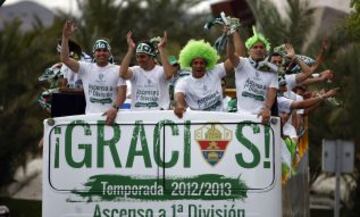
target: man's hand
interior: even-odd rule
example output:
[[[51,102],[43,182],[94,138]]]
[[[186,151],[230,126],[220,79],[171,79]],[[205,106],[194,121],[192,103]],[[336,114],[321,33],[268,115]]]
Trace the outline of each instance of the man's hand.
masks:
[[[332,97],[336,95],[338,90],[340,89],[338,88],[334,88],[329,90],[323,95],[326,99],[327,98]]]
[[[270,109],[266,107],[262,108],[262,109],[258,115],[258,117],[261,116],[262,118],[261,122],[264,124],[267,124],[268,123],[270,119],[271,113]]]
[[[112,107],[106,111],[103,115],[104,116],[106,116],[106,120],[105,121],[106,125],[111,125],[113,124],[118,112],[116,108]]]
[[[181,119],[182,118],[184,113],[186,110],[184,107],[176,106],[174,110],[174,112],[177,117]]]
[[[289,118],[289,114],[284,112],[282,112],[278,115],[280,116],[281,124],[282,125],[284,125],[286,123]]]
[[[224,25],[222,31],[224,33],[228,35],[230,35],[234,32],[231,33],[228,31],[230,31],[230,27],[226,25]]]
[[[165,48],[167,43],[167,33],[168,32],[164,31],[163,36],[160,41],[158,45],[158,48],[159,50]]]
[[[286,43],[285,46],[286,53],[286,57],[290,59],[291,60],[293,60],[295,57],[295,51],[293,47],[290,43]]]
[[[127,34],[126,38],[129,50],[130,49],[134,49],[136,46],[136,45],[132,38],[132,33],[130,30]]]
[[[322,81],[326,81],[327,80],[331,81],[334,77],[334,73],[330,70],[328,69],[320,73],[320,77]]]
[[[72,33],[76,31],[77,27],[75,23],[76,22],[70,21],[72,20],[67,20],[64,25],[63,28],[63,36],[66,38],[71,38],[69,37],[73,34]]]

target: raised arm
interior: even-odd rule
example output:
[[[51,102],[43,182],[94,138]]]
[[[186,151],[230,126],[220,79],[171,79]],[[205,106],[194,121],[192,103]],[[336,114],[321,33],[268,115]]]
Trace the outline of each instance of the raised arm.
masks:
[[[334,75],[334,74],[331,70],[327,69],[320,73],[321,74],[317,77],[308,78],[300,84],[306,85],[308,85],[312,84],[322,82],[333,79]],[[315,74],[312,75],[315,76]]]
[[[319,96],[308,99],[303,100],[299,101],[294,101],[291,105],[291,109],[304,109],[309,108],[326,99],[327,98],[331,97],[335,95],[336,95],[337,89],[337,88],[333,89],[332,89],[323,94]]]
[[[79,72],[80,64],[75,60],[69,57],[69,38],[70,38],[72,33],[76,30],[76,26],[74,22],[70,21],[66,21],[66,22],[63,27],[61,46],[60,56],[60,60],[68,67],[74,72]]]
[[[239,58],[239,56],[244,56],[245,54],[245,50],[244,45],[242,41],[238,31],[235,31],[234,33],[230,35],[227,44],[227,59],[225,62],[225,67],[227,71],[228,71],[230,67],[233,68],[237,67],[240,61]]]
[[[326,50],[327,50],[329,46],[328,44],[328,40],[326,39],[327,38],[323,39],[322,45],[320,49],[320,51],[317,56],[316,59],[315,65],[311,66],[311,69],[314,73],[318,68],[325,60],[325,56]]]
[[[134,52],[135,48],[135,44],[132,38],[132,33],[130,30],[127,34],[127,38],[128,50],[125,56],[121,62],[121,64],[119,76],[123,78],[123,79],[127,79],[127,80],[131,78],[133,74],[132,75],[132,71],[129,68],[130,62]]]
[[[233,34],[233,39],[235,50],[235,54],[236,52],[237,56],[244,57],[246,57],[246,51],[244,43],[240,36],[240,35],[239,31],[235,31]]]
[[[295,51],[293,47],[290,43],[286,43],[285,46],[286,51],[287,53],[286,57],[297,63],[300,67],[301,68],[301,72],[296,75],[296,83],[298,84],[302,82],[308,78],[312,73],[313,72],[309,66],[304,63],[301,59],[296,57]]]
[[[176,68],[169,64],[168,59],[165,49],[167,42],[167,34],[165,30],[163,36],[158,46],[159,54],[160,54],[160,58],[165,74],[165,76],[167,80],[171,79],[176,72]]]

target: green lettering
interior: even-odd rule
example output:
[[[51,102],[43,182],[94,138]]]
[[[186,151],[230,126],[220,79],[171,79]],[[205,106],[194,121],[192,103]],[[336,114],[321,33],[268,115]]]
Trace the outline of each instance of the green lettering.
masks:
[[[179,131],[177,126],[173,121],[169,120],[162,120],[156,124],[153,134],[153,139],[154,145],[153,149],[154,153],[154,159],[156,163],[159,167],[168,168],[172,167],[177,163],[179,154],[178,151],[172,151],[171,158],[168,162],[164,162],[161,158],[161,148],[160,141],[161,129],[166,125],[170,126],[170,127],[172,131],[172,135],[179,135]],[[165,144],[167,147],[171,144]],[[163,136],[163,141],[164,143],[165,139]]]
[[[96,204],[94,213],[93,217],[101,217],[101,215],[100,206],[97,204]]]
[[[265,126],[265,157],[266,161],[263,162],[264,169],[265,168],[270,168],[271,166],[271,164],[269,160],[270,154],[270,128],[269,126]]]
[[[59,168],[59,163],[60,147],[59,143],[60,139],[59,137],[56,137],[56,141],[55,148],[54,166],[55,168]],[[57,135],[61,134],[61,128],[57,126],[57,127],[54,128],[54,134]]]
[[[119,210],[117,209],[112,209],[111,211],[111,215],[112,217],[115,216],[113,217],[118,216],[119,212]]]
[[[191,128],[190,130],[191,125],[191,121],[186,121],[184,127],[184,168],[190,168],[191,162]]]
[[[101,168],[105,167],[104,166],[104,150],[105,146],[108,146],[110,150],[115,167],[121,167],[121,163],[119,157],[116,147],[116,144],[120,139],[121,134],[120,129],[118,125],[109,126],[107,126],[112,128],[114,133],[114,136],[109,140],[105,140],[105,121],[98,121],[98,125],[97,148],[97,166]]]
[[[56,138],[55,151],[54,167],[57,168],[59,168],[59,159],[60,149],[59,142],[59,138]]]
[[[159,217],[166,217],[166,210],[164,209],[159,209],[158,214],[159,212]]]
[[[73,159],[72,150],[72,133],[75,127],[79,126],[84,128],[85,134],[87,136],[91,135],[90,125],[85,122],[81,120],[75,120],[68,125],[66,129],[65,136],[65,158],[70,167],[76,168],[80,168],[84,166],[87,167],[91,167],[91,161],[92,157],[91,148],[91,144],[78,144],[78,148],[84,150],[84,156],[82,160],[78,162],[77,162]]]
[[[242,153],[239,153],[235,155],[236,160],[239,165],[240,166],[244,168],[253,168],[257,166],[259,164],[260,160],[260,153],[257,147],[250,141],[245,137],[242,131],[244,127],[252,127],[247,124],[245,124],[239,123],[238,125],[237,123],[236,136],[237,140],[242,144],[251,152],[253,156],[252,161],[248,162],[245,161]]]
[[[103,211],[104,217],[110,217],[110,210],[108,209],[104,209]]]
[[[135,124],[134,131],[132,137],[130,146],[127,160],[126,165],[127,168],[131,168],[133,165],[134,160],[135,156],[142,156],[144,161],[145,167],[150,169],[151,165],[150,155],[146,138],[144,127],[142,123],[142,121],[136,121]],[[136,150],[137,143],[138,139],[138,136],[140,136],[141,148],[141,150]]]

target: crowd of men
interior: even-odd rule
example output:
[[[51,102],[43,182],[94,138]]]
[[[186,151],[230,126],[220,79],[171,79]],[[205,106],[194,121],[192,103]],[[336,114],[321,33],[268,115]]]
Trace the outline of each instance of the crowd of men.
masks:
[[[287,43],[271,50],[269,41],[253,27],[253,35],[244,42],[239,33],[239,25],[224,25],[224,36],[226,44],[226,57],[224,62],[219,62],[219,52],[209,43],[202,40],[190,40],[180,51],[178,61],[173,57],[169,58],[166,53],[167,37],[166,31],[156,43],[148,41],[135,42],[130,31],[126,37],[128,46],[126,54],[120,61],[121,65],[114,64],[110,44],[106,39],[99,39],[94,43],[92,53],[93,61],[87,61],[72,57],[69,47],[70,38],[76,29],[75,23],[68,21],[64,24],[60,50],[60,59],[68,73],[65,77],[69,79],[68,83],[76,85],[79,79],[82,86],[86,101],[86,114],[93,113],[103,113],[106,117],[106,124],[112,125],[118,115],[121,119],[121,110],[127,97],[130,102],[129,108],[133,110],[167,110],[172,109],[178,118],[183,118],[187,110],[238,112],[258,116],[263,124],[267,124],[272,116],[280,116],[282,125],[282,135],[290,153],[294,152],[297,143],[304,130],[303,120],[305,116],[327,98],[332,97],[336,94],[336,89],[311,93],[307,92],[306,85],[332,79],[333,73],[329,70],[322,72],[316,77],[312,76],[323,60],[321,52],[316,60],[297,54],[291,44]],[[231,99],[224,95],[224,78],[232,72],[235,76],[236,97]],[[135,54],[137,65],[130,66],[132,58]],[[237,106],[227,106],[231,104]]]

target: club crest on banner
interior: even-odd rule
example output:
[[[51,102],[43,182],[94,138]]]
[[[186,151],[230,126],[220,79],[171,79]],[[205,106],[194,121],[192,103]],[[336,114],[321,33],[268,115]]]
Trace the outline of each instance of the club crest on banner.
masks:
[[[229,143],[232,139],[232,131],[220,124],[208,124],[201,127],[195,131],[195,139],[199,145],[204,158],[211,166],[215,166],[222,158]]]

